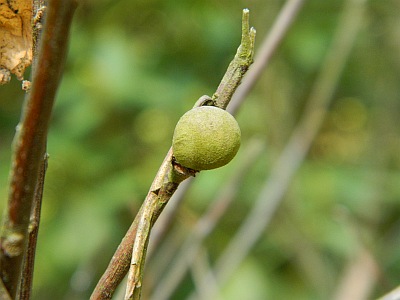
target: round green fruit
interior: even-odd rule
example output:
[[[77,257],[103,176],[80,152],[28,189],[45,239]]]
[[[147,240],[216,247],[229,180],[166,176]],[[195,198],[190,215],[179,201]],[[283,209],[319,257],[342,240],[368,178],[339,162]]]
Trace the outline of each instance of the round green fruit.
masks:
[[[218,168],[225,165],[233,159],[239,149],[240,145],[241,132],[238,124],[234,117],[225,110],[212,106],[199,106],[187,112],[181,117],[176,126],[174,133],[172,146],[174,156],[177,162],[185,167],[200,171],[201,170],[208,170]]]

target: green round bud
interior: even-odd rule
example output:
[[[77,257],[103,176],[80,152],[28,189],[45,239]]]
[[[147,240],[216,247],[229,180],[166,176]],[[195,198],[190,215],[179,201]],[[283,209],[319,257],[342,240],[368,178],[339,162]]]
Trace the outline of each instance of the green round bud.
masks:
[[[233,159],[237,152],[240,146],[240,140],[241,134],[239,126],[234,117],[225,110],[212,106],[199,106],[187,112],[181,117],[176,126],[174,133],[172,147],[175,158],[182,166],[196,170],[207,170],[217,168],[225,165]]]

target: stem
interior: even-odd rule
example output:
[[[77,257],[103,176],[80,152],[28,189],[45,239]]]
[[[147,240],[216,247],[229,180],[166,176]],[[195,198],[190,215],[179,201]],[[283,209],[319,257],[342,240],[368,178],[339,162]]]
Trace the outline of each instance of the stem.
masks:
[[[178,169],[177,166],[182,167],[179,165],[170,164],[166,166],[167,179],[163,184],[160,191],[154,199],[151,199],[150,192],[143,205],[145,206],[139,223],[134,244],[131,265],[128,276],[128,281],[125,300],[139,300],[141,296],[141,292],[144,263],[151,229],[159,215],[158,210],[160,206],[164,207],[181,182],[192,175],[186,171],[189,169]],[[249,9],[243,10],[242,27],[242,40],[238,50],[214,96],[213,99],[217,107],[226,108],[233,94],[253,61],[255,34],[254,28],[249,29]],[[196,103],[207,101],[207,97],[202,96]]]
[[[195,171],[190,169],[185,168],[178,164],[174,163],[172,156],[172,150],[170,150],[168,156],[172,158],[166,161],[165,167],[161,168],[161,172],[158,173],[156,181],[161,181],[162,183],[160,188],[152,189],[149,192],[143,204],[143,213],[140,218],[132,253],[131,265],[128,276],[128,281],[125,299],[140,299],[143,274],[143,270],[147,249],[151,229],[158,217],[181,182],[190,177],[195,175]]]
[[[180,182],[189,177],[195,174],[188,169],[180,169],[181,166],[173,164],[172,148],[170,149],[159,169],[142,206],[136,216],[132,224],[115,253],[106,270],[92,294],[90,299],[111,299],[113,293],[128,271],[132,257],[132,248],[136,239],[137,233],[142,234],[146,229],[148,219],[152,226],[177,188]],[[146,248],[147,239],[140,241],[139,247]],[[146,217],[149,212],[149,207],[151,207],[152,213],[151,220]],[[144,261],[144,258],[139,257],[135,261]],[[174,176],[171,180],[171,171]]]
[[[159,283],[154,287],[150,300],[162,300],[171,299],[171,296],[191,265],[200,251],[202,243],[210,233],[214,230],[218,223],[232,203],[243,180],[251,167],[254,167],[254,163],[260,156],[265,148],[264,143],[259,140],[253,140],[243,154],[244,159],[240,162],[238,168],[233,171],[232,175],[226,182],[209,206],[205,213],[196,223],[181,247],[175,251],[177,254],[174,260],[169,262],[169,266],[167,272],[161,282],[158,277],[154,280]]]
[[[241,43],[234,58],[231,62],[221,82],[212,98],[215,102],[216,106],[225,109],[229,103],[235,91],[240,84],[242,79],[250,66],[253,62],[254,47],[256,31],[255,29],[249,27],[249,10],[244,8],[242,18],[242,38]]]
[[[306,0],[288,0],[282,8],[270,31],[259,48],[252,67],[246,75],[235,93],[232,97],[231,101],[227,110],[234,115],[248,94],[252,89],[270,62],[273,55],[285,36],[287,32],[296,18],[298,13],[305,1]]]
[[[13,142],[13,153],[8,204],[2,226],[1,232],[0,263],[0,276],[11,297],[15,299],[21,276],[21,270],[28,243],[28,229],[31,212],[36,193],[36,186],[38,181],[40,167],[45,151],[48,127],[55,96],[61,75],[67,47],[67,38],[76,2],[71,0],[58,1],[50,0],[47,12],[47,18],[43,33],[38,59],[38,67],[34,69],[32,89],[26,96],[22,117]]]
[[[44,186],[45,176],[48,164],[48,156],[49,155],[45,154],[42,163],[40,171],[39,181],[36,190],[32,213],[30,220],[28,244],[26,258],[25,256],[23,267],[19,295],[19,300],[29,300],[31,295],[33,277],[34,265],[34,261],[35,257],[38,234],[40,221],[41,211],[42,198]]]
[[[207,299],[215,299],[218,291],[207,288],[216,281],[220,286],[225,283],[239,266],[269,224],[293,178],[307,154],[308,150],[322,125],[334,92],[343,69],[348,59],[362,23],[364,10],[365,0],[351,0],[346,2],[330,49],[326,56],[325,61],[316,80],[309,99],[302,117],[281,154],[270,171],[270,176],[266,181],[252,209],[224,251],[215,263],[214,270],[203,279],[202,286],[207,292]],[[193,293],[188,299],[197,299]]]
[[[143,266],[145,259],[147,245],[151,228],[175,191],[178,187],[179,183],[193,175],[189,169],[182,168],[182,166],[173,163],[173,159],[172,150],[170,149],[161,166],[153,182],[149,192],[141,208],[136,216],[134,221],[122,241],[109,264],[105,272],[95,288],[91,296],[90,300],[111,299],[115,290],[126,274],[131,263],[130,279],[127,286],[126,299],[140,299],[141,285],[143,274]],[[230,64],[216,92],[213,97],[216,105],[221,108],[226,108],[232,96],[253,60],[255,33],[253,28],[249,29],[249,10],[243,10],[242,29],[242,41],[236,55]],[[135,254],[131,255],[133,249]],[[136,242],[137,237],[141,238]]]
[[[266,36],[262,44],[258,50],[258,54],[254,57],[254,62],[234,94],[227,109],[232,115],[235,115],[246,97],[255,85],[265,69],[269,64],[273,55],[283,39],[295,19],[305,0],[288,0],[282,8],[270,31]],[[168,229],[173,220],[180,203],[187,191],[183,191],[181,186],[178,197],[175,193],[174,199],[160,218],[153,229],[148,255],[152,253],[159,243],[161,238]],[[189,185],[192,181],[190,179],[186,182],[185,189],[188,189]],[[204,99],[199,100],[200,104]]]

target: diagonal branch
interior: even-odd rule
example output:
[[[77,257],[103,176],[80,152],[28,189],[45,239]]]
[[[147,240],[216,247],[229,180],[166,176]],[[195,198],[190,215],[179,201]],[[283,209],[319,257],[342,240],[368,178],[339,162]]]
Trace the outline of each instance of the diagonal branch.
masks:
[[[32,212],[31,214],[30,221],[29,229],[28,230],[29,234],[26,257],[24,259],[24,263],[22,271],[22,276],[20,284],[19,295],[19,300],[29,300],[31,295],[33,278],[34,265],[39,228],[41,213],[41,209],[43,192],[46,172],[48,164],[48,156],[49,155],[45,154],[41,166],[39,176],[39,180],[36,189]]]
[[[268,66],[274,54],[281,43],[284,37],[296,18],[298,13],[305,1],[306,0],[288,0],[282,8],[271,29],[265,37],[263,42],[259,48],[258,53],[254,58],[254,62],[234,94],[227,108],[227,109],[234,116],[248,94],[254,86],[264,71]],[[170,226],[183,199],[193,180],[189,178],[173,197],[173,200],[163,213],[153,229],[148,252],[150,256]]]
[[[221,284],[227,281],[231,275],[239,266],[269,224],[295,174],[301,165],[307,154],[309,149],[323,122],[336,87],[343,69],[348,59],[360,28],[362,24],[365,0],[348,0],[345,4],[330,50],[321,69],[319,76],[316,80],[302,118],[294,131],[282,153],[274,165],[251,211],[216,263],[215,269],[203,279],[202,287],[210,287],[209,282],[216,280]],[[208,289],[207,299],[214,299],[217,291]],[[193,293],[189,299],[198,298]]]
[[[189,169],[181,168],[176,168],[180,165],[174,165],[173,160],[166,167],[167,176],[160,174],[165,178],[157,197],[152,197],[151,190],[143,205],[144,207],[139,223],[133,248],[131,263],[128,276],[128,280],[125,298],[127,300],[139,300],[141,295],[144,265],[151,228],[152,228],[160,213],[160,208],[162,210],[173,194],[181,182],[195,173],[190,174]],[[239,85],[241,80],[253,61],[255,34],[254,28],[249,29],[249,9],[243,10],[242,25],[242,38],[241,43],[234,58],[230,64],[212,100],[216,106],[225,109],[229,102],[233,94]],[[207,96],[203,96],[197,101],[198,105],[202,105],[211,100]]]
[[[131,283],[127,289],[127,298],[140,297],[142,272],[148,240],[148,236],[151,228],[176,189],[181,181],[193,175],[184,170],[177,170],[173,160],[171,148],[159,169],[148,194],[134,221],[122,241],[115,253],[110,263],[91,296],[91,300],[106,299],[111,299],[115,290],[128,271],[132,260],[132,268],[130,273]],[[212,99],[215,105],[221,108],[226,108],[232,96],[252,62],[254,49],[255,31],[253,28],[249,28],[249,10],[243,10],[242,27],[242,42],[234,58],[230,64],[217,90]],[[197,102],[200,106],[203,104],[205,97],[201,97]],[[132,249],[136,249],[135,254],[132,259]],[[137,237],[140,237],[140,241],[136,242]],[[137,230],[140,226],[141,231]],[[171,183],[173,187],[171,190]]]
[[[47,18],[40,44],[37,66],[34,71],[32,88],[26,97],[22,117],[13,142],[13,153],[8,204],[1,231],[0,266],[0,276],[12,298],[15,298],[21,276],[21,270],[28,240],[28,227],[41,165],[45,152],[48,127],[55,96],[60,80],[67,47],[67,38],[76,2],[72,0],[59,1],[50,0],[47,11]]]
[[[135,239],[133,246],[131,262],[128,278],[128,284],[125,299],[140,299],[143,274],[143,270],[146,254],[150,231],[158,217],[169,200],[178,187],[181,182],[190,177],[195,175],[195,171],[185,168],[174,162],[171,148],[167,156],[162,165],[142,206],[142,213],[139,218]]]
[[[240,163],[237,169],[226,182],[209,206],[205,213],[196,223],[188,236],[180,248],[176,250],[176,254],[174,260],[169,262],[169,267],[162,281],[157,284],[151,296],[150,300],[160,300],[171,299],[171,295],[182,279],[200,251],[202,243],[206,238],[215,228],[230,206],[234,199],[242,182],[249,170],[253,167],[255,162],[260,156],[265,148],[264,143],[256,138],[248,146],[244,151],[243,155],[244,159]]]

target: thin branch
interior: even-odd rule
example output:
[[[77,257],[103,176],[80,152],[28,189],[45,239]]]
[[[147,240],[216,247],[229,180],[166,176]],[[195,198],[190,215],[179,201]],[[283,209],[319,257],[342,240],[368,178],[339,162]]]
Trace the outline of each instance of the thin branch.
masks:
[[[255,57],[254,62],[234,94],[227,108],[231,114],[235,115],[237,111],[268,65],[273,55],[283,39],[295,19],[305,0],[288,0],[280,12],[270,31],[266,36]],[[148,255],[151,255],[154,250],[160,242],[163,236],[170,226],[185,195],[193,181],[191,177],[183,183],[185,191],[182,185],[176,194],[175,194],[164,212],[153,228],[149,246]]]
[[[218,223],[232,203],[243,180],[249,170],[254,164],[265,148],[265,144],[258,140],[254,140],[248,146],[243,153],[244,159],[240,164],[237,169],[224,185],[209,206],[206,213],[199,219],[194,227],[177,253],[173,262],[170,262],[168,271],[162,281],[158,282],[151,299],[158,300],[170,299],[173,292],[200,251],[202,243],[210,233],[214,230]]]
[[[349,261],[346,265],[331,299],[336,300],[344,300],[348,299],[357,300],[370,299],[372,293],[381,273],[380,267],[371,250],[367,246],[368,242],[360,229],[359,222],[350,214],[345,213],[341,215],[341,222],[345,227],[347,232],[350,234],[355,246],[353,247],[356,251],[349,257]],[[380,198],[380,193],[383,181],[380,179],[378,185],[375,189],[376,192],[369,193],[374,198]],[[379,210],[375,211],[379,214]]]
[[[234,58],[230,64],[221,82],[212,98],[215,102],[215,106],[225,109],[231,100],[232,96],[240,84],[242,79],[250,66],[253,62],[254,46],[256,31],[254,28],[250,28],[249,23],[249,10],[244,8],[242,18],[242,38],[241,43]]]
[[[40,171],[39,180],[38,184],[36,188],[34,204],[30,220],[28,244],[26,258],[25,256],[23,267],[19,292],[19,300],[29,300],[31,295],[33,276],[35,255],[40,222],[41,210],[42,198],[45,180],[45,176],[48,164],[48,156],[49,155],[45,154],[41,167]]]
[[[165,169],[165,173],[161,172],[160,176],[164,182],[161,187],[150,191],[143,204],[144,208],[138,224],[135,241],[133,247],[131,263],[128,275],[128,280],[125,298],[127,300],[139,300],[141,297],[142,284],[144,269],[144,264],[151,230],[161,211],[177,188],[181,182],[195,174],[188,169],[181,167],[178,170],[178,164],[175,165],[169,161]],[[226,108],[233,94],[247,70],[253,61],[255,34],[254,28],[249,29],[249,10],[243,10],[242,29],[242,40],[238,50],[225,75],[213,98],[215,105],[222,108]],[[208,96],[203,96],[198,101],[199,105],[203,105],[210,100]]]
[[[254,52],[255,29],[253,28],[249,29],[249,17],[248,10],[244,10],[246,11],[243,15],[242,23],[247,25],[242,28],[242,34],[247,33],[243,35],[241,44],[246,46],[243,47],[251,49],[244,49],[239,48],[238,50],[247,53],[246,55],[242,55],[242,63],[238,60],[232,61],[213,97],[213,100],[219,99],[216,105],[222,108],[225,108],[232,97],[233,94],[236,95],[236,93],[232,93],[235,89],[239,90],[241,85],[242,77],[246,78],[241,72],[240,66],[244,66],[252,64],[252,60]],[[168,207],[157,223],[154,227],[152,236],[150,240],[149,254],[152,254],[153,249],[158,245],[162,237],[170,225],[175,215],[180,203],[182,202],[187,191],[193,181],[191,177],[184,183],[185,189],[179,188],[179,194],[173,195],[173,202]],[[208,98],[201,98],[196,102],[195,106],[199,106],[209,98],[206,96],[202,96]],[[238,78],[240,80],[234,79],[232,84],[232,77],[237,76],[235,73],[239,75]],[[230,85],[226,85],[230,79]],[[252,72],[251,68],[248,73]]]
[[[128,276],[128,280],[125,299],[140,299],[143,274],[143,268],[145,260],[150,231],[155,222],[165,206],[182,181],[194,175],[195,171],[183,167],[178,164],[174,163],[172,155],[172,150],[170,150],[168,155],[169,159],[164,162],[160,171],[157,175],[153,184],[142,206],[143,212],[140,216],[132,252],[131,264]]]
[[[91,300],[104,299],[110,299],[116,288],[123,278],[131,265],[130,278],[127,289],[126,298],[132,299],[140,297],[143,272],[142,268],[145,258],[145,254],[149,237],[150,230],[181,181],[188,178],[192,175],[187,169],[177,170],[183,167],[173,163],[172,149],[170,149],[157,174],[146,198],[133,223],[119,246],[110,263],[91,296]],[[226,108],[232,95],[240,83],[242,78],[252,62],[252,56],[254,51],[255,29],[249,29],[249,12],[246,8],[243,12],[242,35],[242,42],[221,83],[213,97],[214,104],[219,107]],[[132,249],[136,249],[139,253],[131,254]],[[140,240],[136,241],[137,236],[140,236]],[[198,102],[202,102],[201,97]],[[137,230],[140,227],[142,231]]]
[[[161,166],[151,186],[147,196],[143,204],[112,258],[106,270],[92,294],[90,299],[110,299],[118,286],[128,271],[132,257],[132,250],[137,234],[139,226],[142,231],[148,226],[154,223],[172,195],[178,186],[180,181],[194,175],[193,172],[187,169],[183,169],[178,165],[173,163],[172,149],[170,149]],[[146,247],[148,237],[144,237],[140,246]],[[150,206],[153,210],[153,215],[149,218],[148,210]],[[137,257],[134,261],[144,262],[144,257]]]
[[[227,109],[231,114],[235,114],[244,100],[257,82],[263,72],[268,65],[273,55],[283,39],[295,19],[305,0],[290,0],[285,3],[271,29],[258,50],[258,53],[255,57],[252,67],[243,79],[242,83],[232,97],[232,99]]]
[[[152,233],[150,238],[147,256],[149,260],[154,253],[165,237],[167,232],[171,227],[176,216],[181,203],[184,199],[187,192],[194,181],[192,180],[195,178],[189,178],[183,182],[178,189],[171,198],[168,206],[166,206],[163,212],[155,224],[152,230]]]
[[[214,273],[219,283],[224,283],[242,262],[270,222],[295,174],[305,157],[312,142],[317,134],[325,116],[335,88],[348,58],[361,25],[365,0],[349,0],[346,4],[337,29],[332,46],[313,88],[306,109],[298,126],[293,133],[281,155],[272,169],[269,178],[265,183],[252,209],[216,264]],[[203,282],[203,287],[210,287],[209,282],[214,279],[206,277]],[[216,291],[209,290],[208,299],[213,299]]]
[[[193,181],[191,178],[184,182],[185,190],[179,189],[179,195],[175,194],[172,202],[167,208],[156,224],[153,229],[153,233],[150,239],[149,254],[152,254],[153,250],[159,243],[162,237],[170,225],[180,204],[183,200],[186,193]],[[224,77],[219,86],[216,93],[214,95],[215,98],[219,97],[219,102],[224,102],[224,99],[232,99],[227,110],[234,114],[229,108],[231,107],[236,95],[248,78],[250,73],[254,73],[253,70],[254,66],[247,72],[247,76],[244,77],[242,82],[240,81],[236,81],[237,88],[236,92],[232,94],[232,90],[227,88],[226,82],[235,72],[239,72],[240,68],[238,63],[236,71],[231,65],[229,70],[225,73]],[[255,36],[251,37],[247,35],[244,42],[242,39],[242,43],[244,43],[248,46],[254,47],[254,41],[252,42],[248,41],[249,38],[254,40]],[[248,15],[242,15],[246,19],[241,22],[248,23]],[[249,31],[249,26],[242,29],[243,32]],[[246,63],[253,63],[249,61],[249,56],[247,56]],[[227,103],[225,103],[220,106],[226,108]],[[252,36],[256,33],[254,29],[252,29]],[[254,51],[250,51],[251,57],[252,59]],[[199,103],[203,100],[199,99]],[[241,104],[243,99],[242,98],[240,102]],[[244,73],[240,76],[243,77]]]
[[[364,247],[360,246],[355,256],[347,265],[334,296],[331,298],[334,300],[348,300],[346,299],[359,300],[370,299],[371,293],[376,283],[379,274],[377,264],[372,254]]]
[[[28,232],[29,222],[41,165],[44,154],[50,117],[56,92],[60,79],[67,46],[67,38],[76,2],[71,0],[58,1],[50,0],[47,12],[47,18],[42,37],[38,60],[38,66],[34,72],[32,88],[26,97],[22,118],[17,130],[13,145],[13,153],[8,204],[1,231],[0,267],[1,277],[12,298],[15,298],[21,275],[22,264],[28,241]]]
[[[201,297],[199,298],[209,300],[206,298],[207,292],[202,289],[202,278],[207,274],[212,274],[212,270],[208,253],[204,247],[200,246],[199,250],[196,256],[190,266],[190,274],[192,278],[194,284],[194,288]],[[215,280],[209,282],[213,285],[210,288],[214,290],[219,290],[221,286],[218,286],[218,282]],[[171,299],[169,298],[162,298],[165,299]]]

